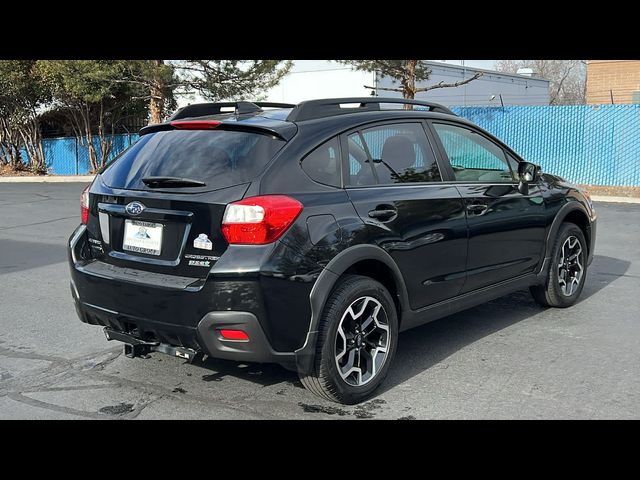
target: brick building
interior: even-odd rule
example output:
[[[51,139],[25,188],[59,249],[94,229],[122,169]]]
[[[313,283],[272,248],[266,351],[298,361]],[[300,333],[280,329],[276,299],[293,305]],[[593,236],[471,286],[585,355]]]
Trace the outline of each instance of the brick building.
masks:
[[[587,65],[586,104],[621,104],[640,103],[640,60],[588,60]]]

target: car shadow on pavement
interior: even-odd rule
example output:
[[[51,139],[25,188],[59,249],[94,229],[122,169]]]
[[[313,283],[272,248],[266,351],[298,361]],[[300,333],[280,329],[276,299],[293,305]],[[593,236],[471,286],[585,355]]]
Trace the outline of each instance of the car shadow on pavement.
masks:
[[[298,379],[297,373],[286,369],[281,366],[276,364],[240,363],[229,360],[207,358],[197,365],[209,371],[212,373],[204,373],[201,378],[203,382],[218,382],[222,381],[227,377],[232,377],[253,382],[262,386],[269,386],[285,382],[293,386],[303,388]]]
[[[399,337],[398,347],[393,364],[385,381],[377,393],[386,391],[433,367],[449,368],[445,360],[456,352],[473,343],[541,312],[545,309],[535,303],[528,290],[522,290],[478,306],[401,333]]]
[[[376,393],[379,394],[400,384],[418,374],[437,365],[446,368],[445,359],[457,351],[481,339],[546,310],[536,304],[528,290],[521,290],[514,293],[413,329],[400,334],[398,350],[387,379]],[[245,364],[227,360],[208,358],[198,364],[205,371],[201,377],[203,382],[219,382],[228,376],[250,381],[263,386],[269,386],[284,383],[294,387],[303,388],[296,373],[274,364]],[[596,255],[589,269],[586,283],[581,301],[593,295],[606,286],[625,274],[631,262],[611,257]]]
[[[0,275],[36,268],[67,261],[67,248],[65,244],[55,244],[26,241],[18,241],[10,239],[0,239]]]
[[[629,261],[612,257],[600,255],[595,255],[593,261],[587,271],[587,280],[583,289],[579,302],[582,302],[608,285],[620,277],[624,277],[631,264]]]
[[[435,321],[400,334],[397,353],[387,378],[377,393],[381,393],[400,384],[418,374],[437,365],[447,369],[447,364],[443,361],[457,351],[481,339],[535,315],[545,310],[534,301],[528,290],[522,290],[495,300]],[[586,283],[579,302],[582,302],[625,274],[630,265],[630,261],[600,255],[596,255],[588,270]]]

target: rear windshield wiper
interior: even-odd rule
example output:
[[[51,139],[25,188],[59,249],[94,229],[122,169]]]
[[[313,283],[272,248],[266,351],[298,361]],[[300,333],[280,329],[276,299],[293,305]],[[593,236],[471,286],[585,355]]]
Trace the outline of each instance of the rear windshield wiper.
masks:
[[[148,177],[142,178],[142,182],[146,185],[151,188],[164,187],[168,188],[191,187],[201,187],[207,185],[202,181],[185,178],[166,176],[150,176]]]

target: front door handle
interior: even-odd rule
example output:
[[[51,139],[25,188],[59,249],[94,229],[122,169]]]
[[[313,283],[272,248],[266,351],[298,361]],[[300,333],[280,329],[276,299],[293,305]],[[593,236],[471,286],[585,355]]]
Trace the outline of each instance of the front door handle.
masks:
[[[382,221],[387,221],[397,216],[397,210],[389,206],[379,206],[375,209],[368,212],[369,217]]]
[[[475,204],[471,204],[467,205],[467,211],[480,215],[484,213],[488,210],[488,206],[486,204],[482,204],[474,203]]]

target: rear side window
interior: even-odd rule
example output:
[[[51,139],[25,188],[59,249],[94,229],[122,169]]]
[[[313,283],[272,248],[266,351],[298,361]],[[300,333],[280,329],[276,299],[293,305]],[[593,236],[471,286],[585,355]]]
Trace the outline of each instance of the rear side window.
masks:
[[[351,134],[348,139],[350,159],[350,176],[352,185],[366,185],[375,183],[384,184],[427,182],[441,181],[441,177],[434,155],[421,124],[413,123],[402,123],[376,127],[364,130],[359,134]],[[374,172],[370,170],[372,164]]]
[[[328,185],[339,187],[341,183],[340,180],[340,169],[341,163],[339,155],[339,142],[336,136],[334,138],[326,142],[314,150],[303,159],[301,165],[305,173],[312,179],[317,182]]]
[[[216,130],[173,130],[153,133],[142,136],[140,140],[114,160],[103,172],[103,180],[109,187],[141,190],[148,189],[141,179],[152,176],[167,176],[185,178],[204,182],[207,186],[172,189],[193,192],[208,191],[248,182],[254,179],[286,142],[274,136],[250,132]]]

